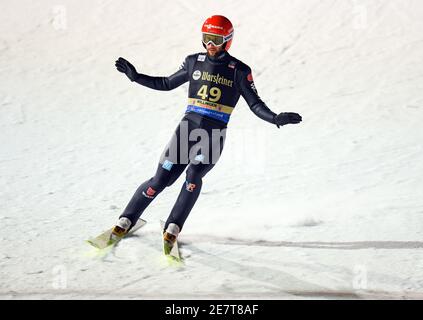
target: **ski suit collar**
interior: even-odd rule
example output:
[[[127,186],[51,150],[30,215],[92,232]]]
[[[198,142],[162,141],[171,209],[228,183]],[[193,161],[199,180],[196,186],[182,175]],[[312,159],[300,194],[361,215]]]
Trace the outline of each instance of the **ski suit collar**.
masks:
[[[224,51],[215,56],[211,56],[207,54],[207,59],[212,62],[215,63],[223,62],[227,60],[230,56],[228,52],[225,49]]]

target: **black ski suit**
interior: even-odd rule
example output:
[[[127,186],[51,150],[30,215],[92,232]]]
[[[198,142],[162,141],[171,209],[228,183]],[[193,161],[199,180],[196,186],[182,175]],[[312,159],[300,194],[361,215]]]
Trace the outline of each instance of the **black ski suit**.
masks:
[[[175,204],[165,224],[165,230],[170,222],[176,224],[182,228],[200,193],[203,178],[215,165],[223,148],[227,124],[231,114],[240,96],[244,98],[252,111],[260,118],[275,125],[275,115],[259,97],[255,88],[250,68],[245,64],[224,51],[216,57],[212,57],[203,52],[191,55],[186,58],[179,71],[168,77],[153,77],[139,73],[134,81],[144,86],[157,90],[171,90],[189,81],[188,104],[185,115],[176,129],[175,133],[163,153],[154,176],[145,182],[138,188],[121,216],[130,219],[133,225],[156,196],[168,186],[172,185],[187,167],[186,178]]]

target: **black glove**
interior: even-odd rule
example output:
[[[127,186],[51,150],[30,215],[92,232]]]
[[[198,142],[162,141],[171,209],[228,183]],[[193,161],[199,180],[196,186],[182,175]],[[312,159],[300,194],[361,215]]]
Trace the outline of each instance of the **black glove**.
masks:
[[[278,128],[281,126],[288,124],[296,124],[302,121],[302,117],[299,114],[291,112],[282,112],[274,117],[274,122],[277,126]]]
[[[120,57],[116,62],[115,65],[118,71],[126,74],[128,78],[132,81],[135,81],[137,78],[139,74],[137,72],[135,68],[131,63],[124,59],[125,58]]]

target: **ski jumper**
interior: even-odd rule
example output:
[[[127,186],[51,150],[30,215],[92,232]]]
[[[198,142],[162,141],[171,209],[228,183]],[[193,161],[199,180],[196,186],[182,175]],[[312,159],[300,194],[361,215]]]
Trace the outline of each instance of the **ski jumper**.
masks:
[[[177,127],[173,136],[161,156],[155,175],[140,185],[120,217],[125,217],[131,220],[133,226],[147,207],[166,187],[172,185],[186,168],[186,177],[178,197],[165,224],[165,230],[170,223],[176,223],[181,230],[201,191],[203,177],[212,169],[218,160],[223,148],[227,124],[240,96],[245,99],[250,109],[260,118],[273,124],[276,114],[271,111],[260,98],[254,85],[251,69],[244,63],[230,55],[226,50],[214,57],[210,56],[205,53],[199,53],[188,56],[178,71],[169,77],[156,77],[140,74],[135,81],[144,86],[157,90],[169,91],[189,81],[188,100],[186,113]]]

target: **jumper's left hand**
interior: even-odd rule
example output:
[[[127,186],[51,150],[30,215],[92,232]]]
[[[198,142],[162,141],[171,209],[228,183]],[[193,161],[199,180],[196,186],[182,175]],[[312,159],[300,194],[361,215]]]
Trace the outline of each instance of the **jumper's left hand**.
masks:
[[[297,124],[301,122],[302,121],[302,117],[297,113],[289,112],[283,112],[275,116],[274,121],[278,128],[281,126],[288,124]]]

